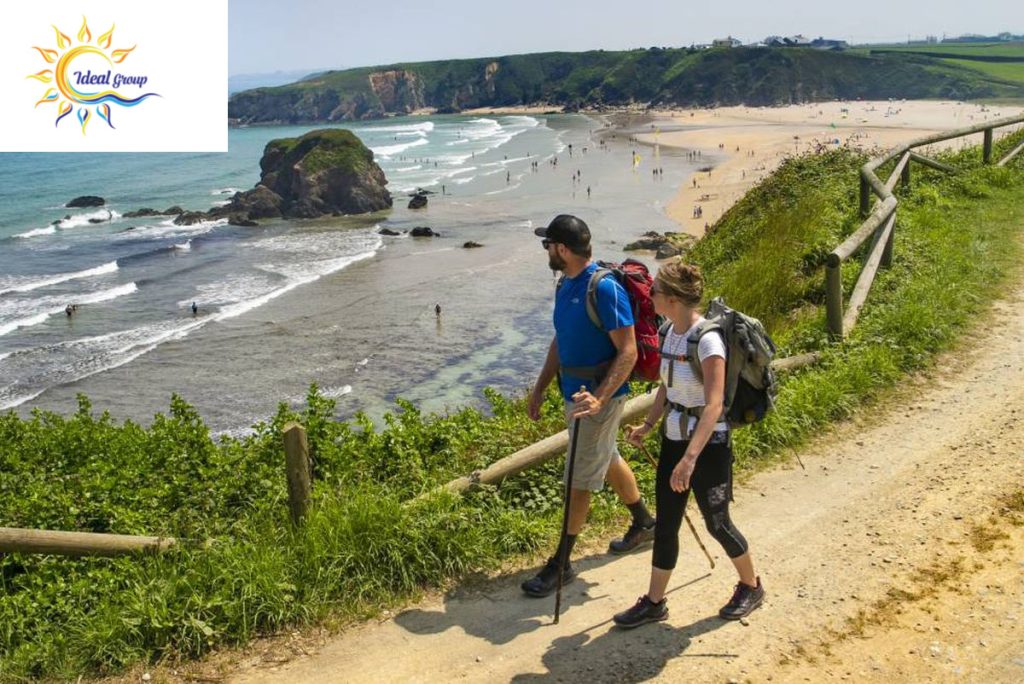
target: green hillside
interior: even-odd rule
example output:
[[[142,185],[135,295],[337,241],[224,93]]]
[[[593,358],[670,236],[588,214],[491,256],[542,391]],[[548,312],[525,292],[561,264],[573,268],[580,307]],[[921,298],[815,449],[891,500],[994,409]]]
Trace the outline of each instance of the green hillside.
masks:
[[[654,48],[621,52],[545,53],[488,58],[398,64],[328,72],[295,84],[240,92],[229,100],[229,117],[243,123],[285,122],[298,123],[364,119],[411,112],[426,106],[450,113],[473,107],[548,104],[569,109],[648,103],[661,106],[776,105],[834,99],[938,98],[957,99],[1024,97],[1024,80],[1016,78],[1015,62],[988,62],[980,69],[968,52],[962,53],[969,63],[893,49],[843,52],[797,49],[742,48],[701,50]],[[1005,77],[997,71],[1011,69]]]

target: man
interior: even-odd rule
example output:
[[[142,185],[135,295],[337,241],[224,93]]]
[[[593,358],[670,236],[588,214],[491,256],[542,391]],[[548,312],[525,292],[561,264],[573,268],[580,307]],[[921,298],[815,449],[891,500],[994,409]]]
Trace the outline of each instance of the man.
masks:
[[[533,421],[538,419],[548,384],[558,375],[570,432],[575,418],[580,417],[566,537],[560,539],[556,553],[536,575],[522,584],[523,592],[532,597],[545,597],[556,589],[558,570],[557,559],[564,557],[563,583],[574,581],[575,574],[568,560],[588,514],[591,492],[600,491],[606,479],[632,514],[632,524],[623,538],[610,542],[611,553],[625,553],[653,539],[654,520],[645,507],[631,469],[618,453],[616,438],[628,390],[628,379],[637,357],[632,310],[627,293],[613,277],[600,279],[597,291],[597,308],[602,327],[595,326],[586,310],[587,288],[597,265],[591,261],[590,231],[584,221],[574,216],[558,215],[547,227],[535,230],[548,254],[550,267],[565,274],[556,292],[553,320],[555,331],[544,365],[529,399],[528,414]]]

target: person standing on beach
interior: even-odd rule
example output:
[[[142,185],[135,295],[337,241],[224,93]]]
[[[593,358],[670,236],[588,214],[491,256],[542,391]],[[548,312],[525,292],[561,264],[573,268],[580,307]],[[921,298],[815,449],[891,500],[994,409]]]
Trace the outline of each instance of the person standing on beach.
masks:
[[[557,550],[536,576],[522,583],[522,590],[530,597],[545,597],[555,590],[558,579],[558,559],[565,558],[563,584],[576,579],[569,560],[573,546],[586,521],[592,492],[601,491],[606,479],[629,510],[633,521],[624,536],[610,543],[609,551],[620,555],[652,540],[655,520],[646,509],[632,471],[617,449],[616,438],[629,388],[627,381],[637,358],[632,308],[628,295],[615,278],[601,278],[596,291],[597,309],[602,326],[596,327],[587,313],[588,286],[598,264],[591,261],[591,234],[585,222],[572,215],[559,215],[545,228],[535,229],[546,251],[551,269],[563,273],[556,291],[553,319],[555,334],[536,383],[530,395],[527,410],[530,419],[538,420],[548,385],[557,375],[565,407],[565,415],[571,439],[576,417],[580,418],[566,536],[560,539]]]
[[[733,454],[730,427],[724,419],[725,384],[727,349],[723,335],[710,331],[700,336],[700,326],[705,320],[699,309],[703,294],[703,278],[699,269],[676,258],[660,268],[651,291],[656,311],[670,322],[662,343],[661,384],[642,425],[631,426],[628,441],[638,446],[663,417],[656,481],[656,502],[658,514],[648,592],[630,608],[613,616],[614,623],[625,629],[668,618],[665,593],[678,557],[680,527],[691,490],[710,534],[720,543],[740,576],[730,601],[718,611],[721,618],[731,620],[743,619],[762,604],[766,593],[755,571],[747,541],[733,523],[728,512],[732,493]],[[703,377],[696,376],[686,356],[692,335],[698,335],[696,353]]]

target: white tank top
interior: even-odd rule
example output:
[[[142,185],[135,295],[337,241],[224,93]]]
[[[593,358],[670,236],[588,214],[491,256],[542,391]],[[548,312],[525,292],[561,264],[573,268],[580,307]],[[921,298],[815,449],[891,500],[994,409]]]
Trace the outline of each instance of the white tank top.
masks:
[[[667,397],[669,402],[690,408],[706,405],[703,383],[694,373],[688,361],[675,361],[671,387],[669,383],[669,370],[670,360],[663,357],[661,363],[660,378],[667,391]],[[682,356],[687,353],[687,339],[706,318],[700,317],[689,330],[682,334],[675,333],[674,326],[670,326],[663,345],[664,351],[675,356]],[[715,356],[727,358],[727,352],[722,335],[711,333],[703,336],[698,345],[697,353],[700,364],[706,359]],[[682,434],[680,423],[681,413],[674,409],[670,409],[665,422],[666,438],[675,441],[680,441],[688,438],[695,428],[697,421],[697,416],[688,416],[686,434]],[[722,421],[715,425],[715,432],[728,432],[728,424]]]

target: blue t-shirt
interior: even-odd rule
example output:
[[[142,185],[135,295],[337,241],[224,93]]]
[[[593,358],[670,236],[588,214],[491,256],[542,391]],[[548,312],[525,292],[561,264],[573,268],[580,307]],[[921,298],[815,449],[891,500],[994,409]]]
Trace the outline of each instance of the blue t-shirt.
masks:
[[[564,398],[569,402],[582,385],[592,392],[598,387],[593,381],[573,376],[564,372],[566,368],[593,366],[614,360],[617,350],[606,331],[632,326],[634,322],[631,303],[625,289],[611,276],[602,277],[597,289],[597,310],[604,329],[598,329],[588,316],[586,306],[587,289],[592,275],[597,269],[597,263],[592,263],[574,278],[565,277],[556,292],[553,318],[561,368],[561,390]],[[614,396],[620,396],[629,392],[629,385],[626,381],[616,392]]]

